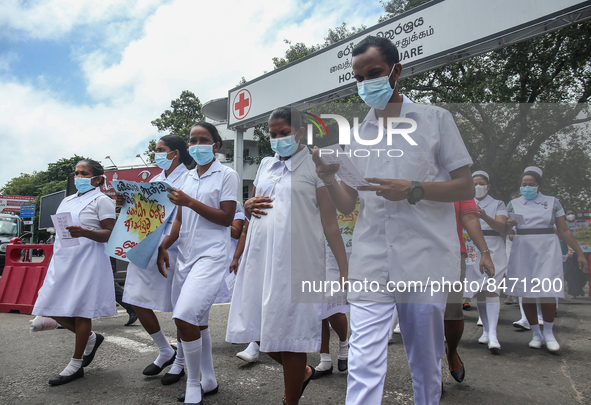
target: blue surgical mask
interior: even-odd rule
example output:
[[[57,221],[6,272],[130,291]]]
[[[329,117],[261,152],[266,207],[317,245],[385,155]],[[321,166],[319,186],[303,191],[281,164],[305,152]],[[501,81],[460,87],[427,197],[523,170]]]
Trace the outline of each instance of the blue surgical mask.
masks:
[[[274,138],[270,139],[271,146],[272,150],[276,152],[279,156],[284,157],[289,157],[293,155],[298,149],[299,143],[295,141],[295,135],[290,135],[284,137],[278,138]]]
[[[155,153],[155,162],[159,168],[163,169],[164,170],[168,170],[171,166],[173,159],[169,159],[167,158],[168,154],[175,152],[173,151],[169,152],[163,152]]]
[[[91,179],[95,177],[97,176],[95,176],[91,178],[75,177],[74,180],[75,186],[79,193],[83,194],[95,188],[95,187],[91,185]]]
[[[357,82],[358,94],[368,106],[380,110],[385,109],[397,85],[397,81],[396,81],[393,89],[388,81],[393,72],[394,65],[389,75],[369,80],[365,80],[361,82]]]
[[[189,147],[189,153],[194,159],[198,165],[202,166],[207,164],[213,161],[214,157],[213,148],[213,144],[208,145],[194,145]]]
[[[520,188],[520,192],[524,198],[528,199],[526,200],[531,200],[535,199],[538,193],[538,187],[530,186],[525,186]]]

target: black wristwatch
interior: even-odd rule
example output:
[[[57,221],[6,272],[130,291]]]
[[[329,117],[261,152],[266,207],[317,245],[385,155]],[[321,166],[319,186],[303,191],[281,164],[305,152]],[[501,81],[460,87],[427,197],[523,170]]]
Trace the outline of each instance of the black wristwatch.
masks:
[[[417,181],[412,181],[412,185],[409,191],[409,196],[407,200],[410,204],[415,204],[421,200],[424,197],[425,191],[421,184]]]

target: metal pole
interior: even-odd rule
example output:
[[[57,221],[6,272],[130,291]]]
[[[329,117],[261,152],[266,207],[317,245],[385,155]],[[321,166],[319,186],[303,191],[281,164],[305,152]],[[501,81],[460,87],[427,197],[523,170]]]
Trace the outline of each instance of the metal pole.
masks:
[[[240,202],[242,202],[243,190],[243,171],[244,167],[243,150],[243,144],[244,130],[237,128],[233,131],[235,132],[234,151],[234,170],[238,173],[239,177],[239,183],[238,196]]]

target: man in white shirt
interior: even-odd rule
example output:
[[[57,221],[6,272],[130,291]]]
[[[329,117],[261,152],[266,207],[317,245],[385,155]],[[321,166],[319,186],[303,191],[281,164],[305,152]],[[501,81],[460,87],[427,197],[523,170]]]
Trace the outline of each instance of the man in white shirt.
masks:
[[[338,210],[347,215],[353,210],[358,194],[361,201],[359,216],[353,236],[353,250],[349,267],[350,287],[357,281],[375,288],[349,289],[348,298],[351,305],[351,330],[347,404],[372,405],[381,403],[386,372],[388,336],[393,310],[396,304],[399,313],[400,327],[412,375],[415,404],[438,404],[441,396],[441,360],[444,348],[444,327],[443,319],[447,293],[430,284],[434,281],[459,281],[460,249],[457,237],[454,206],[451,202],[473,199],[474,187],[469,168],[472,162],[450,112],[437,107],[414,104],[407,98],[398,93],[397,81],[402,71],[396,47],[386,38],[367,37],[353,49],[352,66],[360,97],[372,108],[360,126],[358,137],[353,137],[347,151],[357,169],[373,185],[354,188],[333,180],[339,165],[323,165],[315,149],[314,156],[318,175],[326,185],[332,200]],[[413,120],[417,127],[406,135],[386,136],[388,130],[378,127],[388,122],[388,117],[402,117]],[[396,128],[408,128],[409,123],[391,123]],[[377,140],[372,146],[366,146],[369,140]]]

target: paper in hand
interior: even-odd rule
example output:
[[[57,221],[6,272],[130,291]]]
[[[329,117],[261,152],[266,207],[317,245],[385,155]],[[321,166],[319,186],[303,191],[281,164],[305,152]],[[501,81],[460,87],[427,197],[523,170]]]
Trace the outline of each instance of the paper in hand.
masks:
[[[230,272],[225,278],[225,282],[227,287],[229,291],[233,291],[234,286],[236,281],[236,275],[234,272]]]
[[[80,243],[78,239],[72,237],[66,227],[73,226],[73,222],[72,217],[70,212],[65,212],[50,216],[61,244],[61,247],[67,248],[68,247],[78,246]]]
[[[339,164],[339,169],[336,173],[340,179],[352,188],[356,188],[360,186],[367,186],[372,185],[367,182],[355,167],[343,150],[339,144],[337,144],[318,149],[321,162],[326,165],[335,164]]]
[[[509,213],[510,218],[516,221],[519,228],[525,226],[525,221],[523,215],[514,213]]]

